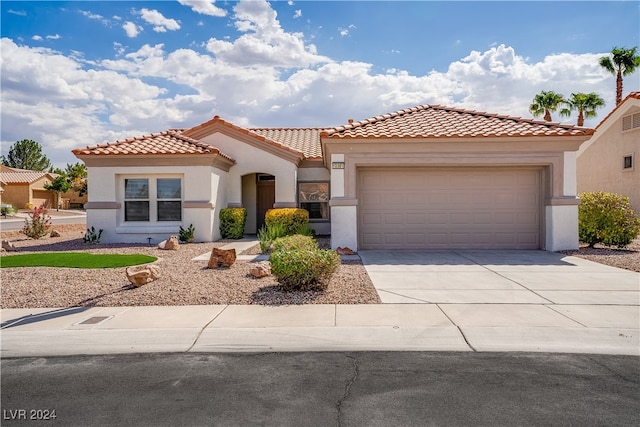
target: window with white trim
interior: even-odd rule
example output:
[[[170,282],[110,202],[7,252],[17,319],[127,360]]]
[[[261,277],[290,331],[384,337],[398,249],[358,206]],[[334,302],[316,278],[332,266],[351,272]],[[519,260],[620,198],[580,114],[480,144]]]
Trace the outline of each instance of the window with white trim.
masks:
[[[124,178],[124,218],[125,222],[178,222],[182,220],[182,178],[136,178]]]
[[[298,182],[298,189],[299,207],[308,211],[310,220],[329,220],[329,182]]]
[[[632,153],[627,155],[623,156],[623,170],[633,170],[634,166],[633,157]]]

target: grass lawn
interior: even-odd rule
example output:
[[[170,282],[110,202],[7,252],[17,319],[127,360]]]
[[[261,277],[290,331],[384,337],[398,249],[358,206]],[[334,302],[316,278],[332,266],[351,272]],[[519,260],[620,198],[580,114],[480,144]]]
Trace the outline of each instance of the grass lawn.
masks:
[[[123,267],[144,264],[156,261],[157,257],[139,254],[96,254],[77,252],[54,252],[52,253],[43,253],[25,254],[0,257],[0,268],[21,267],[35,267],[39,266],[50,267],[77,268],[84,268],[91,269]]]

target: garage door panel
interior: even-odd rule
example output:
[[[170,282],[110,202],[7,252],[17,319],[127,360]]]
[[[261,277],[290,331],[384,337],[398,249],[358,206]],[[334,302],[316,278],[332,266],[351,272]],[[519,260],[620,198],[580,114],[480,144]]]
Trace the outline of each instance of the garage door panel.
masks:
[[[540,171],[532,168],[414,168],[408,169],[373,168],[359,170],[358,186],[360,237],[360,244],[363,249],[386,248],[508,248],[535,249],[540,248],[541,197]]]

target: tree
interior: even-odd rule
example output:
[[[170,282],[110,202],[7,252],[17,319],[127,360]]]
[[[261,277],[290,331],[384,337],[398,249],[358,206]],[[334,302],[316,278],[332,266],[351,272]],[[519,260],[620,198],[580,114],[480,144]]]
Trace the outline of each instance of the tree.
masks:
[[[43,154],[41,145],[36,141],[24,139],[25,140],[18,141],[10,147],[8,157],[2,156],[2,164],[9,167],[23,169],[38,171],[44,171],[51,167],[49,159]]]
[[[620,104],[622,100],[623,86],[623,75],[631,75],[635,70],[640,68],[640,57],[637,53],[637,46],[630,49],[613,47],[610,56],[600,57],[599,64],[608,71],[616,76],[616,106]]]
[[[563,116],[570,116],[572,111],[578,111],[579,113],[577,121],[577,126],[583,126],[585,118],[591,118],[596,116],[596,109],[605,106],[605,101],[600,96],[595,93],[583,94],[585,93],[572,93],[570,98],[563,102],[567,107],[563,108],[559,113]]]
[[[74,190],[78,192],[80,197],[87,193],[87,171],[86,166],[82,163],[78,162],[78,163],[72,165],[67,163],[66,167],[65,172],[68,178],[71,183]]]
[[[59,210],[59,203],[60,195],[70,190],[72,185],[65,173],[59,175],[49,184],[44,184],[44,189],[56,192],[56,210]]]
[[[550,91],[542,91],[534,97],[533,103],[529,106],[529,110],[536,118],[544,114],[544,121],[552,121],[551,112],[555,112],[564,99],[563,95]]]

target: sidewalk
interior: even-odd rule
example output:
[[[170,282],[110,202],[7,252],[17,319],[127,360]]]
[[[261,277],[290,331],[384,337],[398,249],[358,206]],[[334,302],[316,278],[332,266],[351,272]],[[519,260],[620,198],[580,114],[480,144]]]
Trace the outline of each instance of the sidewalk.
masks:
[[[517,304],[386,304],[370,305],[239,306],[235,305],[156,307],[108,307],[52,309],[5,309],[1,311],[1,357],[9,357],[164,352],[235,352],[316,351],[517,351],[640,355],[640,346],[637,307],[593,306],[532,306]]]

